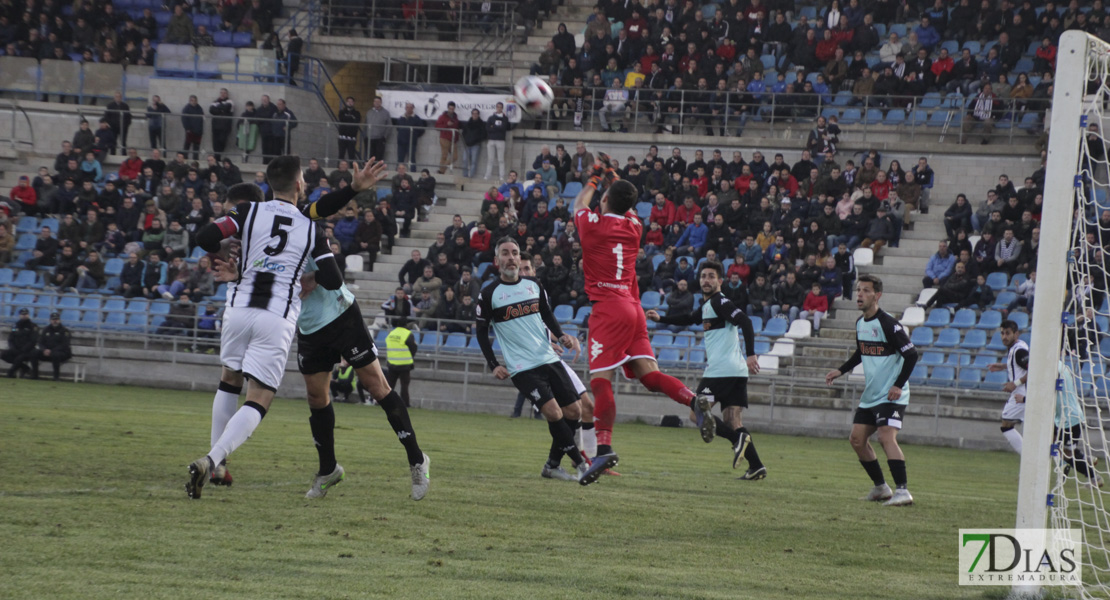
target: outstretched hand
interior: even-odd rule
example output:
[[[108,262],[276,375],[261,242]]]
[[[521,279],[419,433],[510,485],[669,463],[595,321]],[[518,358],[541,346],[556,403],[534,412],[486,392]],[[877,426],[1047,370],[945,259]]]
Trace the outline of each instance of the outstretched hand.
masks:
[[[214,273],[213,277],[215,281],[223,283],[232,282],[238,280],[237,259],[233,258],[226,261],[216,257],[213,261],[213,267]]]
[[[363,166],[360,170],[356,163],[353,171],[351,187],[357,192],[373,188],[375,184],[385,177],[386,165],[384,161],[377,160],[372,156]]]

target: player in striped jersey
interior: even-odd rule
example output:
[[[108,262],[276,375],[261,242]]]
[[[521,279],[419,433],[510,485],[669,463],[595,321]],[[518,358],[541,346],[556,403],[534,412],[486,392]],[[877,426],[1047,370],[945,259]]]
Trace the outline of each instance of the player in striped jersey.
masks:
[[[198,499],[209,476],[233,451],[248,439],[264,417],[281,382],[300,311],[301,276],[308,258],[315,259],[318,269],[315,279],[322,288],[336,290],[343,284],[342,274],[320,227],[295,207],[304,195],[305,185],[298,156],[282,156],[267,166],[267,178],[275,198],[269,201],[240,203],[225,216],[206,226],[197,234],[197,243],[208,252],[219,252],[224,239],[237,235],[243,240],[235,287],[230,289],[221,337],[221,362],[227,370],[241,373],[250,381],[245,404],[229,419],[208,454],[190,464],[186,491],[190,498]]]
[[[1019,337],[1019,328],[1013,320],[1004,320],[1000,326],[1000,336],[1003,344],[1007,349],[1006,363],[993,363],[988,366],[988,370],[993,372],[1006,370],[1009,380],[1002,386],[1002,390],[1011,393],[1001,413],[1001,431],[1016,453],[1021,454],[1023,441],[1021,433],[1014,428],[1024,421],[1026,385],[1028,377],[1029,346]]]
[[[717,435],[729,440],[732,444],[734,454],[733,469],[746,457],[750,467],[740,479],[745,480],[763,479],[767,472],[756,451],[750,435],[742,421],[742,410],[748,407],[747,385],[749,374],[757,374],[759,370],[758,358],[754,349],[754,331],[751,319],[722,294],[720,289],[724,271],[722,265],[714,261],[706,261],[700,268],[699,281],[703,294],[702,305],[692,313],[661,316],[656,310],[648,310],[645,315],[648,319],[666,324],[686,326],[701,324],[704,329],[705,356],[708,363],[695,390],[721,406],[723,419],[714,417]],[[743,336],[744,350],[740,346],[740,332]]]
[[[895,438],[902,426],[910,395],[907,382],[917,360],[917,351],[899,322],[877,305],[882,295],[882,280],[870,274],[859,277],[857,281],[857,305],[863,314],[856,322],[857,350],[839,369],[831,370],[826,376],[826,382],[829,386],[839,377],[850,372],[858,365],[863,364],[865,382],[859,405],[854,416],[850,442],[864,468],[874,483],[874,487],[864,500],[873,501],[886,500],[886,506],[899,506],[912,504],[912,496],[908,491],[904,455]],[[892,493],[884,478],[883,473],[869,439],[877,431],[897,490]]]

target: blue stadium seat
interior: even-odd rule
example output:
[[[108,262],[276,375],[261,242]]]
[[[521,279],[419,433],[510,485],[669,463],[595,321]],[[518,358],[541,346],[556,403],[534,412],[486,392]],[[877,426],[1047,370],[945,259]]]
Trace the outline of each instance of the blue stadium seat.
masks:
[[[775,58],[773,54],[766,54],[761,56],[761,61],[763,65],[765,71],[770,70],[775,68]]]
[[[12,269],[8,268],[0,268],[0,286],[5,286],[9,285],[13,282],[14,278],[14,273]]]
[[[945,328],[938,333],[937,338],[933,345],[938,348],[954,348],[958,346],[960,342],[960,334],[959,330],[951,328]]]
[[[53,305],[54,296],[51,294],[42,294],[37,296],[33,304],[34,307],[39,308],[43,308],[50,309]]]
[[[104,301],[103,310],[109,312],[125,312],[126,301],[118,298],[115,298]]]
[[[170,302],[158,300],[150,303],[149,309],[149,313],[153,315],[167,315],[170,311]]]
[[[696,365],[700,364],[705,363],[705,352],[703,348],[695,348],[690,350],[687,356],[687,361],[692,365]]]
[[[1002,272],[995,272],[989,274],[986,279],[986,284],[993,290],[997,292],[1004,290],[1008,284],[1008,279],[1006,273]]]
[[[971,356],[969,353],[961,352],[951,352],[946,358],[944,364],[948,366],[961,367],[971,365]]]
[[[988,350],[1003,352],[1007,350],[1001,339],[1001,335],[999,331],[995,331],[989,341],[985,348]]]
[[[149,301],[142,299],[132,299],[126,304],[125,312],[130,313],[141,313],[146,314],[149,310]]]
[[[955,368],[947,366],[933,367],[930,379],[923,384],[935,387],[951,387],[956,379]]]
[[[843,111],[839,120],[841,124],[850,125],[859,123],[862,119],[862,115],[860,110],[855,108],[848,108]]]
[[[582,183],[575,181],[569,183],[564,187],[563,191],[560,195],[564,198],[572,199],[577,197],[582,188]]]
[[[941,308],[938,308],[931,310],[924,324],[926,327],[941,328],[948,326],[951,321],[951,315],[947,309]]]
[[[929,378],[929,367],[919,363],[913,368],[909,381],[913,385],[926,385]]]
[[[236,48],[242,48],[251,46],[252,42],[252,34],[249,32],[235,32],[232,36],[232,45]]]
[[[120,258],[112,258],[105,261],[104,271],[106,276],[119,276],[121,273],[125,262]]]
[[[999,293],[994,302],[990,308],[997,310],[1003,310],[1008,309],[1009,305],[1017,299],[1017,294],[1009,291],[1004,291]]]
[[[388,328],[384,328],[379,330],[375,337],[375,344],[381,347],[385,347],[386,343],[386,339],[390,331]]]
[[[1023,57],[1018,60],[1013,69],[1013,73],[1027,73],[1031,72],[1034,68],[1034,64],[1032,59],[1027,57]]]
[[[35,309],[31,315],[33,320],[38,323],[45,323],[49,321],[49,317],[52,312],[50,308],[40,308]]]
[[[822,109],[821,115],[827,119],[831,119],[833,117],[837,117],[839,120],[839,111],[837,108],[829,106]]]
[[[101,313],[97,310],[87,310],[83,312],[80,322],[76,324],[81,328],[88,329],[98,329],[101,323]]]
[[[48,227],[52,232],[56,234],[59,227],[59,223],[57,219],[53,217],[46,217],[41,220],[38,227]]]
[[[952,39],[954,40],[946,40],[942,42],[939,48],[947,49],[949,53],[952,57],[958,57],[960,54],[959,41]]]
[[[689,331],[685,331],[674,334],[674,347],[684,350],[693,347],[697,345],[695,334]]]
[[[227,299],[227,283],[221,283],[217,288],[215,294],[208,299],[215,302],[225,302]]]
[[[661,305],[662,299],[658,291],[649,291],[644,292],[641,296],[641,307],[646,310],[656,309]]]
[[[212,34],[215,45],[219,47],[233,47],[233,37],[232,32],[217,31]]]
[[[657,362],[662,366],[672,366],[670,367],[678,366],[681,361],[681,356],[679,350],[672,348],[663,348],[657,354]]]
[[[198,259],[208,253],[202,248],[198,244],[193,251],[187,259],[186,258],[187,262],[194,263],[200,260]]]
[[[1040,115],[1035,111],[1028,111],[1023,114],[1017,126],[1023,130],[1031,131],[1039,128],[1040,124]]]
[[[593,310],[590,306],[583,306],[578,309],[575,317],[572,322],[580,327],[584,325],[585,321]]]
[[[484,278],[487,270],[491,267],[492,263],[490,262],[483,262],[478,265],[476,273],[477,276],[480,281]]]
[[[464,352],[467,345],[467,336],[463,333],[456,332],[448,335],[443,345],[442,349],[445,351],[456,353]]]
[[[38,225],[36,221],[33,217],[23,217],[19,222],[16,228],[15,233],[21,234],[28,233],[32,234],[33,237],[38,231]]]
[[[981,50],[981,46],[980,42],[976,41],[968,40],[963,45],[963,47],[968,49],[973,57],[980,54]]]
[[[61,310],[71,308],[80,308],[81,300],[78,296],[66,295],[58,298],[54,305],[56,309]]]
[[[968,331],[959,346],[960,348],[970,350],[978,350],[984,348],[987,342],[986,331],[978,329]]]
[[[127,315],[122,312],[115,311],[113,312],[107,312],[103,324],[103,328],[111,330],[120,330],[125,329]]]
[[[477,336],[471,336],[467,346],[466,351],[469,354],[481,354],[481,350],[480,346],[478,342]]]
[[[37,273],[32,270],[21,270],[16,276],[11,285],[18,288],[41,288],[44,286],[39,281]]]
[[[1002,387],[1008,380],[1008,375],[1006,371],[1000,371],[996,372],[987,372],[980,386],[981,389],[984,389],[1000,391]]]
[[[896,126],[904,124],[906,120],[906,114],[904,110],[898,109],[893,109],[888,112],[884,120],[884,124]]]
[[[925,125],[929,127],[943,127],[946,123],[948,117],[949,111],[945,110],[935,110],[930,116],[929,120]]]
[[[900,38],[905,38],[907,35],[907,28],[905,24],[899,24],[893,24],[888,27],[888,33],[897,33]]]
[[[764,324],[762,335],[773,338],[777,338],[785,335],[788,329],[788,324],[786,319],[778,318],[773,318]]]
[[[909,120],[910,125],[915,126],[926,126],[930,118],[928,112],[922,109],[916,109],[911,113]]]
[[[1022,273],[1016,273],[1010,280],[1008,288],[1012,291],[1016,291],[1016,288],[1022,284],[1027,280],[1026,274]]]
[[[559,305],[554,308],[553,313],[559,323],[568,323],[573,319],[574,313],[574,308],[570,305]]]
[[[922,347],[927,347],[932,345],[934,341],[934,330],[930,327],[926,327],[925,326],[914,328],[911,334],[911,341],[915,346]]]
[[[762,339],[757,339],[755,342],[755,351],[757,355],[764,355],[769,353],[772,346],[770,341],[764,338]]]
[[[440,341],[438,332],[433,331],[423,333],[418,344],[420,349],[426,351],[433,351],[439,347]]]
[[[656,332],[651,339],[651,344],[653,348],[660,349],[674,346],[674,337],[672,333],[666,332]]]
[[[958,387],[968,389],[977,389],[980,385],[982,378],[982,370],[971,368],[964,368],[959,371],[958,380]]]
[[[831,104],[835,107],[843,107],[848,106],[854,97],[852,93],[848,90],[844,90],[839,92],[835,95]]]
[[[918,107],[922,109],[931,110],[937,108],[941,105],[943,97],[939,92],[929,92],[924,95],[922,99],[918,103]]]
[[[874,125],[883,123],[884,117],[881,109],[873,108],[867,110],[864,119],[864,124]]]
[[[34,233],[23,233],[18,236],[16,246],[15,244],[14,250],[18,252],[33,250],[36,242],[36,237]]]
[[[657,266],[664,261],[665,257],[663,254],[655,254],[652,258],[653,271],[659,267]]]
[[[984,330],[994,330],[1001,326],[1002,320],[1002,313],[996,310],[987,310],[982,313],[976,328]]]
[[[636,211],[638,216],[642,219],[646,221],[650,216],[653,204],[649,202],[640,202],[636,204]]]
[[[1010,313],[1007,315],[1008,319],[1014,321],[1018,326],[1020,332],[1029,329],[1029,320],[1030,318],[1028,313],[1015,311]]]
[[[978,368],[986,369],[991,364],[998,362],[999,357],[993,354],[981,352],[975,354],[974,360],[971,366]]]
[[[938,366],[944,364],[944,353],[935,351],[927,351],[922,354],[919,364],[927,366]]]
[[[753,328],[753,332],[755,336],[761,335],[763,327],[763,322],[762,317],[757,316],[753,316],[749,318],[751,319]]]
[[[961,329],[968,329],[974,327],[976,322],[976,313],[973,309],[965,308],[957,311],[951,322],[951,326]],[[934,310],[933,313],[938,312]]]

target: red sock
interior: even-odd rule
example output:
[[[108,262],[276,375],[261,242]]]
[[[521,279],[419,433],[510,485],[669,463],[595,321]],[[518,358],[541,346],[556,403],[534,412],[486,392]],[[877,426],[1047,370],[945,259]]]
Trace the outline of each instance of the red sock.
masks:
[[[603,378],[594,378],[589,382],[595,400],[594,415],[594,421],[597,441],[598,445],[611,445],[611,436],[616,413],[615,402],[611,382]]]
[[[689,407],[696,395],[679,380],[660,371],[654,371],[641,376],[640,380],[645,387],[650,391],[663,393],[678,403]]]

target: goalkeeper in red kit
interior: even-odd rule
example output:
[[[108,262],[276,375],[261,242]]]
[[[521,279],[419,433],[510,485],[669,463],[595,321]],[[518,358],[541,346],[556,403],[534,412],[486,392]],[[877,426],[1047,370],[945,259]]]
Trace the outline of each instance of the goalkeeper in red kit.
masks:
[[[712,442],[716,423],[708,417],[709,399],[695,394],[677,379],[660,372],[650,342],[636,278],[635,265],[642,233],[642,224],[632,210],[637,200],[637,190],[633,184],[622,180],[609,166],[609,157],[600,152],[588,182],[575,200],[574,217],[583,251],[583,265],[587,293],[592,305],[587,346],[590,374],[590,386],[595,398],[595,425],[598,445],[596,458],[580,479],[580,485],[591,485],[605,470],[617,466],[619,456],[612,450],[611,438],[616,412],[612,385],[616,368],[622,368],[626,377],[638,379],[648,390],[665,394],[677,402],[693,409],[704,440]],[[597,210],[590,209],[595,193],[605,188]]]

